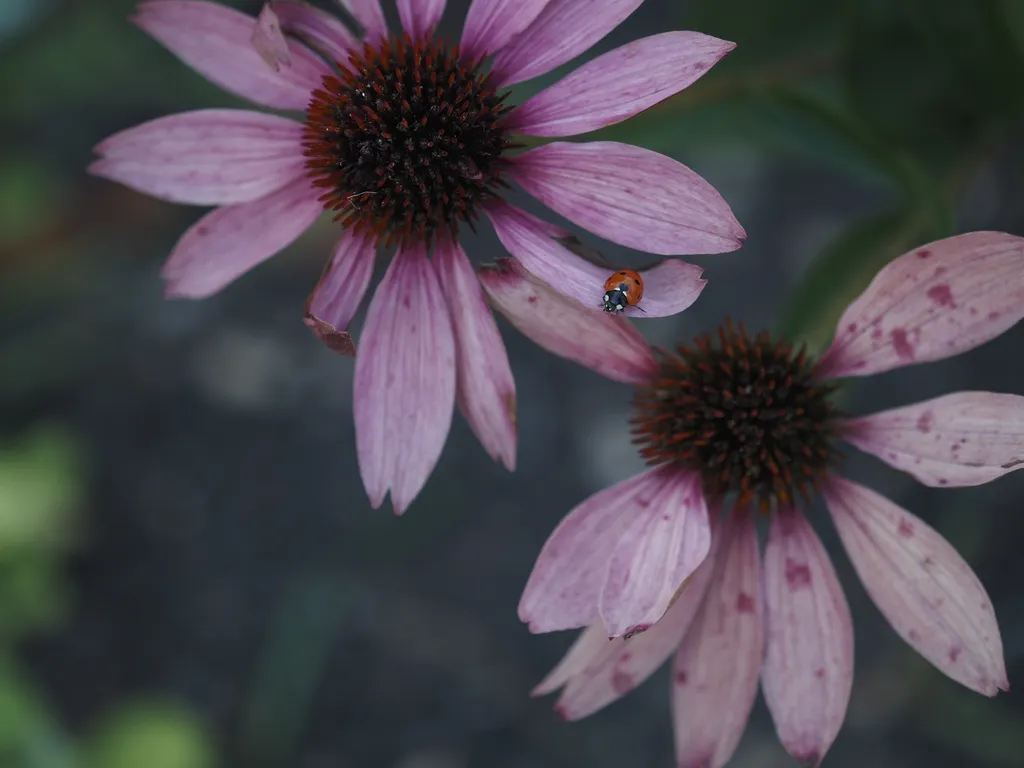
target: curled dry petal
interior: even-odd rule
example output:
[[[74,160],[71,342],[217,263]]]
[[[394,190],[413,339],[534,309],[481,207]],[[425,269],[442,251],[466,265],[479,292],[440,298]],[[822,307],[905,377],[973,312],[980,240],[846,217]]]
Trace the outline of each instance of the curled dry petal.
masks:
[[[252,34],[252,44],[268,66],[277,71],[283,66],[287,67],[291,65],[291,56],[278,17],[271,4],[267,3],[263,7],[258,15],[256,24]]]
[[[536,136],[570,136],[588,132],[622,121],[685,89],[705,73],[727,53],[734,48],[736,44],[695,32],[684,31],[659,34],[626,44],[583,65],[558,82],[526,101],[514,111],[507,126],[509,131]]]
[[[763,693],[781,741],[789,753],[801,764],[818,766],[838,734],[845,717],[853,679],[853,632],[849,608],[828,554],[802,513],[784,508],[773,517],[765,552],[764,575],[767,638],[762,680]]]
[[[644,0],[606,0],[596,3],[591,0],[551,0],[526,29],[495,55],[493,70],[497,87],[504,87],[544,74],[576,57],[605,37],[640,6]]]
[[[739,248],[745,233],[721,195],[699,175],[675,160],[643,148],[612,142],[567,143],[554,142],[530,150],[514,158],[513,175],[526,191],[574,223],[608,240],[630,247],[662,255],[728,252]]]
[[[217,3],[200,0],[152,0],[140,4],[133,19],[141,28],[160,42],[186,64],[222,88],[261,105],[277,109],[304,110],[308,104],[310,93],[320,86],[323,76],[329,72],[325,64],[297,41],[287,40],[287,51],[291,65],[275,68],[268,65],[254,46],[252,40],[257,21],[250,16]]]
[[[524,211],[501,201],[491,205],[488,214],[502,243],[526,268],[528,272],[559,292],[574,299],[587,308],[601,308],[604,286],[615,267],[601,265],[579,255],[562,240],[567,234]],[[673,315],[685,310],[699,297],[707,282],[701,278],[703,269],[677,259],[668,259],[640,273],[645,285],[643,299],[639,307],[629,306],[624,313],[629,316],[658,317]]]
[[[372,277],[376,253],[376,244],[347,230],[340,238],[331,259],[312,294],[308,297],[304,322],[327,347],[340,354],[355,355],[355,349],[348,328],[362,301]]]
[[[472,61],[498,51],[530,24],[547,4],[549,0],[473,0],[467,14],[460,44],[460,55],[467,61]]]
[[[165,116],[122,131],[106,139],[95,148],[102,157],[90,166],[91,173],[125,185],[134,190],[176,203],[203,205],[228,205],[253,201],[279,189],[304,174],[304,163],[301,144],[301,124],[283,117],[246,110],[210,109]]]
[[[492,313],[488,307],[475,271],[458,243],[443,242],[437,247],[436,266],[440,281],[448,298],[456,344],[457,368],[457,401],[463,414],[488,454],[511,471],[515,469],[517,436],[515,385],[507,354]]]
[[[387,25],[382,6],[379,0],[337,0],[344,9],[349,12],[352,16],[363,28],[365,37],[371,42],[375,39],[387,35]]]
[[[287,33],[297,37],[332,63],[343,66],[347,63],[350,50],[358,44],[355,38],[337,17],[303,1],[283,0],[278,2],[270,2],[269,5],[276,14],[283,30]]]
[[[978,693],[991,697],[1008,686],[1000,632],[989,596],[969,566],[940,534],[916,517],[876,492],[844,479],[835,478],[824,488],[827,505],[851,560],[869,595],[900,636],[943,673]]]
[[[437,462],[449,432],[455,397],[455,344],[444,292],[423,247],[419,245],[397,252],[369,305],[354,370],[354,405],[357,452],[361,475],[372,505],[379,508],[389,489],[395,513],[400,515],[419,493]]]
[[[396,0],[402,27],[414,41],[430,35],[442,16],[446,5],[446,0]]]
[[[841,317],[833,344],[819,364],[820,375],[833,377],[864,376],[913,364],[940,360],[973,349],[1005,332],[1024,317],[1024,238],[998,232],[975,232],[935,241],[905,254],[886,265]]]
[[[479,277],[493,307],[503,315],[521,332],[537,344],[550,352],[583,365],[614,380],[630,383],[646,381],[658,368],[653,356],[643,338],[627,320],[596,309],[590,310],[555,291],[545,284],[531,277],[514,259],[502,259],[496,265],[482,268]]]
[[[912,405],[890,410],[847,422],[844,438],[859,448],[908,473],[928,486],[971,486],[985,483],[1024,466],[1024,396],[984,392],[959,392]]]
[[[294,242],[318,217],[323,210],[317,194],[306,178],[301,178],[266,196],[246,203],[219,208],[207,214],[186,231],[178,241],[161,272],[168,297],[203,298],[215,293],[240,276]]]
[[[716,567],[703,604],[674,659],[671,698],[678,765],[719,768],[728,762],[740,741],[756,696],[764,651],[764,609],[761,581],[761,568],[756,530],[751,515],[732,515],[723,528]]]

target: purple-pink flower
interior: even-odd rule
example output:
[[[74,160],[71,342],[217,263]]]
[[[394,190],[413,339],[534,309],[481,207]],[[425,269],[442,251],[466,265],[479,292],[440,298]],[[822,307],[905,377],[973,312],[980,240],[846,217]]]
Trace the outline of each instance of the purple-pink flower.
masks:
[[[331,260],[307,304],[306,323],[332,350],[355,353],[347,330],[367,291],[380,244],[396,250],[370,303],[353,382],[359,467],[371,502],[377,508],[389,492],[396,512],[402,512],[423,487],[445,444],[455,401],[489,454],[513,470],[516,450],[515,387],[504,346],[457,234],[484,214],[504,245],[530,272],[582,303],[598,304],[607,274],[551,237],[552,227],[502,199],[513,183],[580,227],[614,242],[660,255],[727,252],[737,249],[745,233],[720,195],[696,173],[669,157],[618,142],[550,143],[515,155],[514,134],[556,138],[581,134],[628,118],[689,86],[735,46],[696,32],[668,32],[632,42],[593,59],[517,107],[506,103],[507,87],[548,72],[585,52],[627,18],[643,0],[473,0],[457,46],[432,34],[445,9],[445,0],[397,1],[404,36],[388,36],[380,0],[339,0],[363,31],[359,37],[331,14],[302,2],[267,2],[258,18],[203,0],[155,0],[141,3],[133,20],[188,65],[229,92],[272,110],[306,111],[305,121],[251,110],[209,109],[163,117],[116,134],[99,144],[91,172],[171,202],[215,207],[181,236],[163,270],[168,296],[206,298],[292,243],[327,209],[344,226]],[[670,259],[649,272],[644,308],[650,317],[685,310],[703,287],[698,267]]]
[[[727,763],[739,742],[760,684],[781,741],[791,755],[804,764],[819,765],[842,726],[853,680],[853,632],[850,611],[829,556],[800,508],[816,490],[821,493],[851,562],[874,603],[904,640],[947,676],[988,697],[1008,688],[1000,633],[990,599],[969,566],[940,534],[898,504],[834,471],[838,441],[845,440],[931,487],[978,486],[1024,466],[1024,396],[986,392],[960,392],[856,419],[841,413],[831,400],[838,378],[869,375],[960,354],[998,336],[1024,317],[1024,237],[977,231],[931,243],[901,256],[885,267],[842,316],[831,348],[817,361],[787,344],[728,325],[672,352],[652,351],[628,321],[576,306],[507,260],[480,276],[494,306],[540,346],[637,388],[632,433],[653,469],[599,492],[572,510],[547,540],[524,591],[518,611],[534,632],[587,627],[571,650],[536,690],[539,695],[565,687],[557,706],[568,719],[582,718],[629,692],[674,653],[672,703],[678,765],[716,768]],[[754,526],[759,511],[771,516],[763,555]]]

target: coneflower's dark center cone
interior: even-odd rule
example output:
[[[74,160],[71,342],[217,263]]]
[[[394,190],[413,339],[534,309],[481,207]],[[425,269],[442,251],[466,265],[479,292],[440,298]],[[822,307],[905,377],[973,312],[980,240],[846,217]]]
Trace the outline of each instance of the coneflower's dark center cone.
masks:
[[[504,186],[502,179],[502,153],[511,147],[502,124],[509,111],[477,63],[460,62],[457,50],[433,39],[414,42],[408,38],[387,40],[353,53],[338,75],[325,77],[322,88],[312,93],[304,133],[308,169],[318,186],[325,188],[324,204],[349,226],[387,242],[427,241],[444,234],[456,236],[460,222],[472,225],[482,204]]]
[[[718,331],[717,339],[707,334],[696,340],[693,347],[680,346],[675,354],[662,352],[659,373],[636,393],[633,431],[642,455],[652,464],[674,463],[702,474],[705,491],[711,495],[739,494],[741,503],[758,502],[764,510],[808,494],[838,458],[834,445],[841,414],[829,399],[836,386],[818,380],[803,348],[797,351],[784,342],[773,343],[767,332],[750,339],[742,328],[738,331],[730,324]]]

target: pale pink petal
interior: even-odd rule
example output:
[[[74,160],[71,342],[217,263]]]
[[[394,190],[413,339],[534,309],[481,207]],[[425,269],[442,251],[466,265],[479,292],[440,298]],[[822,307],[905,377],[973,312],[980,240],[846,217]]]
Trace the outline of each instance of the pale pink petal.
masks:
[[[266,3],[263,7],[257,17],[257,22],[253,30],[251,42],[265,62],[277,72],[283,66],[287,67],[291,65],[290,53],[278,17],[270,3]]]
[[[436,268],[448,302],[456,342],[457,366],[457,400],[461,411],[489,455],[512,472],[515,468],[517,437],[515,384],[505,348],[492,313],[486,302],[474,269],[458,243],[442,242],[436,250]]]
[[[687,631],[704,598],[715,562],[716,541],[702,563],[687,581],[675,600],[663,617],[649,629],[634,636],[613,638],[598,646],[582,666],[578,666],[564,681],[568,683],[556,707],[567,720],[578,720],[591,714],[625,695],[642,683],[669,658]],[[598,625],[586,631],[593,631],[601,638],[606,638],[603,626]]]
[[[736,44],[695,32],[680,31],[663,33],[629,43],[587,63],[516,108],[506,125],[508,131],[528,135],[558,137],[586,133],[624,120],[658,103],[691,85],[733,48]]]
[[[764,651],[764,616],[759,549],[754,521],[750,515],[731,515],[724,528],[715,574],[707,588],[707,597],[674,658],[671,697],[678,766],[720,768],[732,757],[745,729],[756,696]]]
[[[832,346],[819,363],[820,375],[830,377],[863,376],[914,364],[947,358],[977,347],[1008,330],[1024,316],[1024,238],[998,232],[974,232],[937,241],[908,252],[885,266],[861,295],[847,309],[840,320]]]
[[[349,51],[359,43],[338,18],[305,2],[288,1],[269,3],[276,14],[284,31],[299,38],[331,62],[344,66],[348,62]]]
[[[467,14],[460,44],[460,57],[466,61],[474,61],[500,49],[532,22],[547,4],[549,0],[473,0]]]
[[[579,255],[571,248],[551,236],[558,229],[520,209],[503,202],[489,205],[487,212],[503,245],[521,262],[532,275],[563,294],[590,308],[601,308],[604,285],[615,268],[601,266]],[[658,317],[676,314],[688,308],[698,298],[706,283],[701,277],[703,271],[700,267],[670,258],[641,273],[644,283],[644,296],[639,305],[627,308],[624,313],[629,316]]]
[[[398,11],[403,28],[414,41],[429,36],[440,20],[444,12],[446,0],[397,0]]]
[[[615,142],[568,143],[554,142],[530,150],[514,158],[512,169],[515,180],[529,193],[572,222],[610,241],[641,250],[662,255],[727,252],[738,249],[745,234],[721,195],[707,182],[689,168],[670,158],[649,150]]]
[[[767,638],[761,688],[783,746],[799,763],[818,766],[838,734],[845,717],[853,680],[853,641],[852,622],[848,605],[828,554],[803,514],[796,510],[784,509],[776,513],[771,523],[764,564],[764,584]]]
[[[607,35],[640,6],[644,0],[604,0],[595,3],[591,0],[551,0],[529,25],[494,57],[493,70],[497,86],[504,87],[544,74],[578,56]]]
[[[363,481],[373,508],[379,507],[389,489],[395,514],[402,514],[424,486],[443,449],[450,428],[455,398],[455,342],[443,288],[423,246],[417,245],[397,252],[369,305],[355,365],[353,387],[357,457]]]
[[[355,355],[355,348],[347,329],[358,309],[366,292],[373,273],[377,246],[372,242],[346,230],[339,240],[332,256],[316,287],[307,300],[304,322],[323,343],[334,351],[347,355]]]
[[[1024,466],[1024,396],[984,392],[959,392],[923,402],[848,421],[843,436],[849,442],[930,486],[970,486],[983,484]]]
[[[517,261],[507,258],[480,270],[479,277],[493,307],[503,315],[521,332],[541,347],[555,354],[578,363],[614,380],[629,383],[646,382],[657,370],[657,364],[648,345],[628,320],[596,309],[591,310],[564,296],[529,275]]]
[[[240,276],[294,242],[318,217],[323,209],[318,199],[319,193],[311,187],[307,179],[302,178],[262,198],[249,202],[216,209],[200,218],[178,241],[161,272],[168,297],[203,298],[215,293]]]
[[[330,71],[321,60],[297,41],[286,41],[291,64],[274,69],[264,61],[252,41],[257,21],[250,16],[217,3],[194,0],[153,0],[139,5],[133,20],[186,64],[219,86],[242,97],[271,108],[295,110],[303,110],[307,107],[311,92],[320,86],[323,76]]]
[[[970,567],[941,535],[922,521],[876,492],[842,478],[834,478],[824,489],[826,501],[846,550],[869,595],[899,635],[939,670],[974,691],[991,697],[1008,686],[1000,632],[988,594]]]
[[[607,645],[623,642],[623,638],[608,638],[600,624],[595,624],[583,630],[569,650],[562,659],[552,670],[531,692],[531,696],[541,696],[549,694],[562,687],[594,661]]]
[[[680,588],[707,556],[711,542],[708,509],[699,477],[674,467],[666,467],[663,471],[667,481],[657,494],[652,495],[647,506],[637,513],[612,553],[606,581],[600,597],[599,611],[608,635],[614,637],[648,629],[662,618]]]
[[[370,42],[376,38],[387,36],[387,25],[382,6],[379,0],[337,0],[344,9],[349,12],[356,21],[363,27],[364,35]]]
[[[577,506],[559,524],[545,543],[530,575],[519,604],[518,613],[521,620],[528,623],[531,632],[539,633],[584,627],[599,622],[598,603],[607,578],[610,561],[623,536],[637,517],[643,514],[668,483],[664,469],[655,468],[602,490]]]
[[[279,116],[244,110],[210,109],[161,117],[112,135],[97,146],[95,151],[102,156],[89,167],[91,173],[125,185],[134,190],[173,202],[200,205],[227,205],[255,200],[279,189],[304,174],[305,162],[302,151],[301,124]]]

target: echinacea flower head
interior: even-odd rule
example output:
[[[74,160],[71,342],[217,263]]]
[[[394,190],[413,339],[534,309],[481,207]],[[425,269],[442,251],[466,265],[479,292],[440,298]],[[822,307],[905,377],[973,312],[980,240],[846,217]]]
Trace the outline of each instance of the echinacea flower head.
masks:
[[[1000,633],[990,599],[968,564],[938,532],[891,500],[837,473],[838,445],[843,440],[934,488],[984,484],[1024,466],[1024,396],[986,392],[960,392],[862,417],[846,415],[832,402],[838,378],[864,376],[957,355],[1000,335],[1024,317],[1024,238],[996,232],[975,232],[935,242],[901,256],[882,269],[842,316],[832,346],[817,361],[793,345],[728,324],[672,351],[652,351],[626,319],[581,310],[507,260],[481,275],[493,305],[539,345],[636,387],[632,432],[641,454],[654,468],[596,494],[568,514],[545,544],[522,596],[519,615],[536,632],[586,627],[576,644],[535,693],[564,689],[557,708],[569,719],[584,717],[629,692],[673,654],[672,706],[679,766],[725,766],[738,744],[760,685],[783,746],[802,764],[819,765],[842,726],[852,685],[854,640],[850,611],[829,555],[801,509],[820,492],[850,560],[873,601],[902,639],[947,676],[986,697],[1008,688]],[[767,542],[762,555],[754,523],[762,514],[769,518]]]
[[[370,286],[380,245],[394,249],[383,279],[369,303],[354,376],[357,454],[364,484],[375,508],[390,493],[396,513],[404,510],[425,484],[446,442],[455,401],[491,457],[514,469],[516,449],[515,386],[504,347],[467,256],[458,243],[460,231],[487,217],[505,246],[530,272],[586,305],[598,305],[607,273],[566,246],[554,228],[503,199],[515,185],[583,229],[617,243],[664,256],[735,251],[745,234],[726,203],[708,182],[672,158],[616,142],[549,143],[524,152],[514,136],[568,137],[623,121],[689,86],[735,46],[696,32],[668,32],[626,44],[586,63],[520,105],[509,103],[509,86],[542,75],[580,55],[624,21],[643,0],[473,0],[457,44],[434,34],[446,6],[444,0],[398,0],[402,32],[389,33],[380,0],[339,0],[359,28],[358,34],[333,15],[301,1],[268,2],[257,18],[205,0],[153,0],[139,4],[134,21],[193,69],[228,91],[268,109],[305,112],[303,119],[239,109],[210,109],[162,117],[114,135],[99,144],[92,173],[171,202],[216,207],[181,236],[162,271],[169,296],[206,298],[293,242],[327,210],[339,225],[339,239],[322,277],[307,302],[305,322],[328,347],[349,355],[356,350],[347,330]],[[703,286],[699,268],[670,258],[650,271],[644,309],[648,316],[675,314],[690,305]]]

